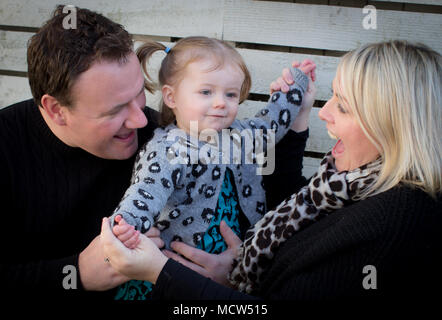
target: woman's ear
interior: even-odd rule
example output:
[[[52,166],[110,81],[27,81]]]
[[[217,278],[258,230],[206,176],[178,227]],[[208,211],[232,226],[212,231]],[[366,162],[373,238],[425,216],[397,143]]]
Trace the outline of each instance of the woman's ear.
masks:
[[[175,91],[173,87],[169,85],[163,85],[162,89],[162,93],[163,101],[169,108],[174,109],[176,105],[175,104],[175,99],[174,94],[175,96]]]
[[[48,94],[44,94],[46,95],[43,95],[40,102],[41,106],[52,121],[58,125],[62,126],[66,125],[65,113],[65,109],[56,98]]]

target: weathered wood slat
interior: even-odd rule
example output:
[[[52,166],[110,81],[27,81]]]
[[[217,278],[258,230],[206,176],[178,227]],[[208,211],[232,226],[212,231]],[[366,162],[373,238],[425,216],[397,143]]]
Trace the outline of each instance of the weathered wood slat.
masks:
[[[318,100],[327,100],[330,96],[332,80],[335,74],[339,58],[324,56],[300,54],[247,49],[237,49],[243,57],[250,70],[252,79],[251,93],[269,94],[269,84],[273,81],[280,75],[283,68],[290,66],[291,62],[295,60],[301,61],[307,58],[314,60],[317,65],[317,75],[318,79],[316,83]],[[27,41],[34,33],[24,32],[4,31],[0,30],[0,70],[27,71],[26,52]],[[161,62],[164,57],[164,53],[158,53],[153,56],[151,63],[152,69],[152,74],[156,75],[158,69]],[[135,49],[142,43],[139,41],[135,41]],[[173,46],[173,43],[163,42],[164,44]]]
[[[30,90],[27,78],[21,77],[8,76],[0,75],[0,109],[14,103],[27,99],[32,98],[31,90]]]
[[[129,33],[174,37],[180,37],[197,34],[220,38],[222,34],[223,1],[217,0],[167,1],[159,0],[142,1],[136,0],[113,0],[109,1],[101,0],[94,1],[84,0],[72,0],[66,1],[56,0],[32,1],[2,0],[0,15],[0,24],[15,26],[39,27],[48,19],[57,4],[73,5],[99,12],[116,22],[123,24]]]
[[[442,19],[439,14],[377,10],[377,29],[365,30],[362,25],[364,15],[361,8],[357,8],[277,2],[242,0],[224,0],[167,1],[155,0],[148,1],[128,0],[96,1],[74,0],[68,3],[98,11],[117,22],[123,24],[130,33],[172,37],[181,37],[198,34],[223,38],[227,40],[288,46],[347,51],[363,43],[375,42],[393,38],[404,38],[423,42],[442,53],[442,46],[439,35],[442,28]],[[31,1],[2,0],[2,10],[0,10],[0,20],[2,25],[38,27],[47,19],[59,0]],[[440,4],[439,0],[432,1],[426,0],[427,4]],[[424,1],[412,0],[405,2],[416,3],[424,3]]]
[[[426,5],[435,5],[442,6],[442,1],[440,0],[374,0],[376,1],[389,2],[404,3],[408,3]]]
[[[252,79],[252,84],[251,93],[265,94],[269,94],[270,83],[278,78],[282,74],[282,69],[290,66],[293,60],[301,61],[305,59],[311,59],[317,64],[317,80],[315,83],[317,90],[317,100],[328,100],[331,95],[331,84],[336,72],[337,67],[340,59],[336,57],[314,55],[290,53],[286,52],[275,52],[263,50],[245,49],[238,48],[238,51],[243,57],[250,71]],[[164,53],[155,53],[151,60],[150,65],[152,72],[151,76],[155,79],[161,62],[164,57]],[[135,44],[136,49],[142,44],[139,40]],[[165,42],[161,42],[168,46],[173,46],[173,43]]]
[[[437,51],[442,53],[442,43],[440,39],[440,32],[442,28],[442,17],[438,14],[409,12],[382,10],[376,10],[377,29],[364,29],[362,23],[365,16],[361,8],[303,4],[279,2],[241,0],[225,0],[223,38],[230,41],[245,42],[333,50],[350,50],[362,44],[400,38],[423,42]]]
[[[26,56],[27,46],[27,42],[34,33],[22,32],[18,32],[6,31],[0,30],[0,69],[5,70],[20,71],[27,72],[27,63]]]
[[[335,57],[315,55],[301,54],[245,49],[238,49],[245,61],[250,71],[252,78],[252,85],[251,92],[256,93],[265,94],[269,94],[270,83],[280,76],[283,68],[289,67],[294,60],[301,61],[308,58],[314,61],[317,66],[316,74],[317,78],[315,85],[317,89],[317,100],[328,100],[331,96],[331,84],[336,72],[337,67],[339,62],[339,58]]]
[[[330,138],[327,130],[325,126],[325,122],[321,120],[318,115],[320,108],[313,108],[310,117],[309,124],[310,132],[310,136],[307,142],[306,151],[316,152],[323,153],[328,152],[332,148],[336,141]],[[253,117],[259,110],[265,106],[266,102],[262,102],[247,100],[242,104],[240,105],[237,118],[241,119],[249,117]]]

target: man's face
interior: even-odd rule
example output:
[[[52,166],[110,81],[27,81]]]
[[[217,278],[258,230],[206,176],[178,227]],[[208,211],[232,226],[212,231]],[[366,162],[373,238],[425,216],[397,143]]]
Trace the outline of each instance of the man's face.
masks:
[[[111,62],[103,61],[94,63],[90,68],[79,76],[72,89],[74,103],[72,108],[66,108],[64,113],[66,126],[67,145],[81,148],[98,157],[109,159],[126,159],[130,157],[136,152],[138,145],[137,129],[147,125],[147,119],[143,112],[146,100],[144,92],[144,81],[139,62],[135,54],[131,52],[126,63]]]

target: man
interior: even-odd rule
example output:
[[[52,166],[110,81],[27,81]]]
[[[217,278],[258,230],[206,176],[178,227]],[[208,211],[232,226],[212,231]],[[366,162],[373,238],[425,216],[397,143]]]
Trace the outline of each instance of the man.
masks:
[[[3,232],[1,236],[4,250],[1,256],[1,268],[2,286],[27,291],[31,288],[51,291],[64,288],[67,284],[75,287],[74,281],[77,276],[77,288],[88,290],[108,290],[128,280],[116,272],[104,260],[98,236],[100,219],[112,213],[128,185],[136,151],[151,135],[156,124],[154,111],[145,108],[144,81],[138,60],[132,49],[132,37],[119,25],[100,15],[85,9],[77,9],[77,28],[64,30],[62,21],[65,16],[60,5],[52,17],[31,39],[28,48],[28,70],[30,86],[34,99],[19,103],[1,111],[0,118],[1,179],[0,186],[4,214],[8,213],[12,228]],[[64,266],[74,266],[78,274],[73,274],[63,273]],[[62,281],[69,276],[69,281]]]
[[[111,215],[129,185],[132,168],[137,150],[150,138],[157,124],[157,113],[145,107],[144,80],[137,57],[133,52],[131,36],[119,25],[100,15],[85,9],[77,9],[77,29],[63,29],[63,6],[58,6],[53,16],[31,39],[28,46],[28,73],[30,86],[34,99],[21,102],[0,110],[0,198],[3,208],[3,228],[0,238],[3,250],[0,256],[0,279],[3,290],[20,297],[37,292],[40,296],[53,295],[84,296],[87,291],[107,291],[104,297],[111,298],[114,292],[109,290],[128,280],[106,263],[98,236],[102,217]],[[276,196],[273,204],[292,193],[297,184],[289,180],[289,186],[279,182],[281,177],[294,176],[286,171],[272,177],[272,195]],[[285,142],[285,153],[302,151],[306,136],[297,148]]]

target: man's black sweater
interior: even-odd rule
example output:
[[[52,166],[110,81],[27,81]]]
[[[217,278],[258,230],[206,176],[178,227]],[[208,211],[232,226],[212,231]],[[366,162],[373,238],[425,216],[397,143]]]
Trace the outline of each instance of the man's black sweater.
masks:
[[[135,156],[125,160],[107,160],[96,157],[81,149],[67,146],[54,135],[46,124],[33,100],[28,100],[0,110],[0,194],[5,228],[0,234],[2,246],[0,273],[2,287],[26,292],[33,288],[39,291],[62,289],[63,278],[67,275],[63,271],[63,266],[72,265],[78,269],[78,256],[100,232],[101,218],[111,214],[129,185],[132,168]],[[144,143],[151,136],[156,125],[156,114],[153,110],[146,108],[146,112],[149,122],[145,128],[139,130],[139,144]],[[82,284],[78,277],[78,286]]]

